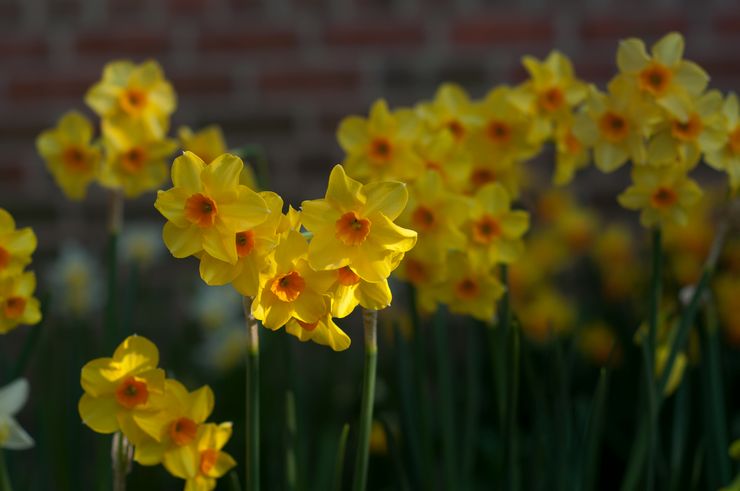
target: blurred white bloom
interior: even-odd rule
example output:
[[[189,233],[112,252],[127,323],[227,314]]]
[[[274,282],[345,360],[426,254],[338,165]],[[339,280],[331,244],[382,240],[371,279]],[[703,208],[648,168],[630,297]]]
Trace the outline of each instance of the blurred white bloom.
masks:
[[[128,263],[135,263],[141,268],[146,268],[157,262],[164,253],[164,245],[161,233],[161,227],[147,224],[138,224],[136,225],[126,226],[121,237],[121,251],[124,261]]]
[[[26,379],[21,378],[0,389],[0,448],[16,450],[21,450],[30,448],[34,446],[34,441],[28,434],[18,423],[13,416],[18,413],[27,401],[29,389],[29,385]]]
[[[247,350],[247,333],[243,323],[238,322],[233,324],[227,325],[207,334],[207,337],[203,344],[198,351],[196,360],[207,368],[219,372],[224,372],[229,370],[236,366],[245,358]]]
[[[49,273],[49,280],[53,293],[52,306],[60,314],[79,318],[84,317],[95,311],[100,307],[102,300],[102,281],[99,267],[94,258],[85,250],[75,243],[66,243],[62,247],[59,257],[51,267]]]
[[[213,330],[229,324],[239,322],[242,317],[242,298],[230,285],[218,286],[209,286],[199,282],[199,287],[192,305],[191,315],[204,329]]]

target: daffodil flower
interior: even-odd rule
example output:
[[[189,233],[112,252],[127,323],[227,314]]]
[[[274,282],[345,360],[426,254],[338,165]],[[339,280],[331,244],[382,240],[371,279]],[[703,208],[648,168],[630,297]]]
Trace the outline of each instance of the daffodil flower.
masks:
[[[20,325],[35,325],[41,321],[40,302],[33,295],[36,285],[36,278],[34,272],[25,272],[16,276],[8,277],[0,280],[0,334],[4,334]]]
[[[333,351],[342,351],[349,348],[351,341],[348,335],[340,329],[333,320],[331,315],[328,314],[315,323],[308,323],[295,319],[291,319],[285,326],[287,332],[296,337],[302,342],[311,341],[321,345],[330,347]]]
[[[0,388],[0,448],[4,448],[12,450],[22,450],[30,448],[34,446],[34,441],[28,434],[18,423],[13,417],[20,411],[27,401],[29,389],[29,385],[26,379],[21,378],[4,387]]]
[[[25,228],[17,229],[15,222],[11,214],[3,208],[0,208],[0,279],[17,275],[31,262],[31,256],[35,250],[37,245],[36,235],[31,228]]]
[[[196,438],[179,453],[166,453],[163,462],[166,469],[173,475],[186,481],[185,491],[212,491],[216,486],[216,480],[224,475],[236,465],[235,459],[221,449],[231,437],[232,429],[232,423],[222,423],[218,425],[211,423],[200,426]]]

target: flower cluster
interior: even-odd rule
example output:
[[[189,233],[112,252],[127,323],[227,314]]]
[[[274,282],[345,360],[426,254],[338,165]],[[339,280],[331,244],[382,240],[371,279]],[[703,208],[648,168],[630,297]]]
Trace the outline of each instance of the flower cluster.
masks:
[[[31,262],[31,257],[37,246],[36,235],[30,227],[18,229],[12,216],[4,209],[0,208],[0,334],[5,334],[20,325],[34,325],[40,322],[41,318],[40,303],[33,295],[36,288],[36,277],[34,272],[24,270]]]
[[[82,368],[81,383],[84,393],[79,402],[79,413],[84,423],[95,432],[106,434],[121,432],[134,447],[134,460],[143,465],[156,465],[161,463],[173,475],[186,481],[186,490],[208,491],[215,488],[217,480],[237,464],[234,459],[222,449],[231,436],[232,423],[207,423],[214,406],[214,397],[210,387],[204,386],[191,392],[176,380],[166,378],[163,370],[159,367],[159,352],[152,342],[140,336],[129,336],[115,351],[112,358],[101,358],[90,361]]]
[[[312,340],[336,350],[347,349],[350,339],[332,320],[347,316],[358,305],[375,310],[387,307],[392,299],[386,279],[416,241],[416,233],[393,224],[403,210],[407,200],[406,187],[400,182],[380,182],[365,186],[347,177],[341,166],[335,167],[331,174],[325,199],[304,202],[300,212],[291,208],[283,214],[283,201],[277,194],[267,191],[257,193],[243,183],[244,167],[240,158],[226,153],[207,163],[192,152],[185,152],[172,166],[173,189],[159,192],[155,206],[167,220],[163,232],[164,243],[176,258],[195,256],[200,260],[200,277],[209,285],[231,284],[242,296],[252,298],[251,312],[265,327],[275,330],[282,327],[303,341]],[[303,225],[308,234],[299,232]]]

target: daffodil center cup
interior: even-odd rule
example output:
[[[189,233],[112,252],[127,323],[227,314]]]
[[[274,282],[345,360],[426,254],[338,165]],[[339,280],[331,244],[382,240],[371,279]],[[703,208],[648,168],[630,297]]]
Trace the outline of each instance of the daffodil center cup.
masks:
[[[366,239],[370,232],[371,224],[370,220],[365,218],[361,218],[354,212],[346,212],[336,222],[336,236],[344,245],[354,246],[362,244]]]
[[[497,144],[504,144],[509,143],[512,138],[512,128],[506,121],[494,120],[489,122],[486,129],[486,133],[491,141]]]
[[[475,298],[479,295],[480,289],[479,285],[474,279],[470,278],[464,278],[458,282],[455,286],[455,292],[457,296],[461,299],[466,300],[470,300]]]
[[[672,72],[666,67],[659,63],[654,62],[649,65],[640,72],[638,78],[639,87],[643,90],[657,97],[661,96],[667,91],[672,79]]]
[[[673,136],[677,139],[683,141],[691,142],[697,139],[703,128],[703,124],[698,114],[692,113],[686,121],[674,120],[672,123],[671,131]]]
[[[291,302],[297,299],[305,289],[305,281],[301,275],[296,271],[292,271],[286,274],[280,275],[274,278],[270,286],[271,292],[283,302]]]
[[[185,203],[185,217],[192,223],[202,228],[206,228],[214,225],[218,212],[216,204],[212,199],[200,193],[196,193],[188,198]]]
[[[500,236],[502,231],[499,223],[495,218],[490,215],[485,215],[473,222],[472,229],[472,238],[474,242],[484,245],[490,244],[494,239]]]
[[[6,249],[1,246],[0,247],[0,271],[1,271],[7,267],[10,261],[10,254]]]
[[[452,133],[452,135],[456,141],[460,141],[465,135],[466,131],[464,125],[460,121],[456,119],[451,119],[453,120],[448,121],[446,125],[447,129]]]
[[[26,300],[23,298],[18,296],[14,296],[7,299],[4,303],[3,308],[3,312],[4,316],[8,319],[16,319],[22,316],[26,306]]]
[[[298,320],[297,321],[301,328],[309,332],[315,330],[318,325],[318,321],[313,323],[309,323]]]
[[[670,188],[665,186],[661,186],[656,189],[652,194],[650,199],[652,204],[655,208],[662,209],[668,208],[675,204],[678,200],[678,196],[674,190]]]
[[[209,448],[202,451],[200,455],[200,472],[204,475],[208,475],[216,465],[219,454],[219,450]]]
[[[134,147],[121,154],[121,166],[124,171],[130,174],[138,173],[143,168],[146,161],[146,153],[142,147]]]
[[[196,436],[198,428],[198,424],[191,419],[186,417],[181,417],[171,423],[169,430],[169,435],[174,443],[179,446],[184,446],[191,442]]]
[[[121,382],[116,390],[116,399],[120,406],[131,409],[147,403],[149,394],[147,385],[145,381],[138,380],[133,377],[128,377],[122,382]]]
[[[120,106],[122,110],[130,115],[135,116],[141,114],[147,105],[148,97],[146,92],[137,88],[128,88],[121,93],[119,100]]]
[[[345,266],[337,270],[337,275],[339,284],[343,286],[352,286],[360,282],[360,278],[357,274],[353,272],[349,266]]]
[[[379,164],[385,164],[392,158],[393,146],[389,140],[383,137],[376,137],[371,141],[368,153],[372,161]]]
[[[740,154],[740,126],[738,126],[730,133],[728,142],[731,152],[736,155]]]
[[[551,87],[539,93],[538,101],[539,107],[548,112],[554,112],[563,107],[565,100],[562,90],[558,87]]]
[[[62,161],[67,169],[72,172],[85,172],[88,168],[87,161],[84,150],[76,146],[70,146],[65,149],[62,154]]]
[[[249,230],[250,231],[243,231],[236,234],[235,240],[237,252],[238,257],[245,257],[249,255],[253,250],[255,246],[255,235],[253,231]]]
[[[419,285],[423,284],[428,281],[428,276],[427,269],[424,264],[417,260],[408,258],[404,260],[404,262],[406,275],[409,281],[415,285]]]
[[[630,129],[627,120],[621,115],[612,111],[607,111],[598,119],[598,125],[601,133],[605,139],[613,143],[619,142],[623,140],[628,136]]]

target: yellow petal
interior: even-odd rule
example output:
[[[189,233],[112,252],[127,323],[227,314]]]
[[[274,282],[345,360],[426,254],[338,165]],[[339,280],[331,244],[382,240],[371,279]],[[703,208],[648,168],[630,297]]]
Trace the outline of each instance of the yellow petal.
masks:
[[[653,55],[658,62],[666,66],[671,67],[680,61],[683,55],[684,47],[684,39],[678,32],[671,32],[658,41],[652,48]]]
[[[367,184],[363,189],[366,197],[366,203],[362,211],[363,216],[369,216],[377,212],[383,213],[389,220],[394,220],[399,216],[406,206],[408,199],[408,192],[404,183],[392,181],[384,181]],[[439,176],[436,172],[432,175]]]
[[[368,142],[367,123],[363,118],[356,116],[350,116],[342,120],[337,131],[337,136],[340,146],[347,152],[352,152],[362,148],[364,149]]]
[[[186,445],[164,453],[163,464],[167,471],[176,477],[183,479],[190,479],[194,477],[198,474],[199,456],[198,450],[191,445]]]
[[[347,176],[342,165],[336,165],[332,170],[329,180],[325,198],[332,206],[342,211],[351,211],[359,209],[365,202],[365,198],[361,194],[362,187],[361,183]]]
[[[217,158],[206,167],[201,176],[204,185],[212,192],[235,188],[239,183],[239,179],[243,166],[242,160],[237,156],[230,154],[223,154]]]
[[[143,336],[132,335],[128,337],[118,346],[112,358],[120,363],[120,368],[129,372],[137,372],[156,368],[159,362],[159,354],[156,345]]]
[[[203,239],[199,228],[195,225],[189,225],[183,228],[178,227],[171,222],[167,222],[164,226],[163,231],[163,240],[168,249],[175,258],[184,258],[198,253],[203,250]]]
[[[205,168],[205,164],[198,156],[191,152],[186,151],[173,162],[171,173],[174,186],[182,188],[190,194],[201,192],[202,188],[201,179],[201,173]]]
[[[356,295],[359,301],[359,303],[363,308],[373,310],[381,310],[387,307],[391,304],[392,296],[387,280],[373,283],[367,282],[361,282],[356,291]]]
[[[204,386],[191,393],[189,397],[190,401],[188,412],[191,419],[197,423],[203,423],[210,415],[214,406],[214,395],[212,389],[208,386]]]
[[[649,63],[649,57],[646,51],[644,43],[640,40],[635,38],[631,38],[620,42],[617,54],[617,64],[621,72],[636,72],[641,70]]]
[[[108,434],[113,433],[119,430],[119,424],[117,418],[117,414],[120,408],[114,396],[105,396],[96,398],[88,394],[83,394],[78,406],[79,413],[84,423],[94,431],[98,433]]]
[[[199,273],[201,277],[206,284],[213,286],[225,285],[234,279],[236,273],[238,273],[238,269],[233,265],[227,262],[215,258],[208,254],[203,254],[200,259]]]
[[[166,191],[158,191],[156,200],[154,206],[166,219],[170,221],[176,226],[180,228],[188,227],[190,223],[185,216],[184,210],[185,208],[185,201],[190,197],[190,193],[183,188],[173,188]]]

